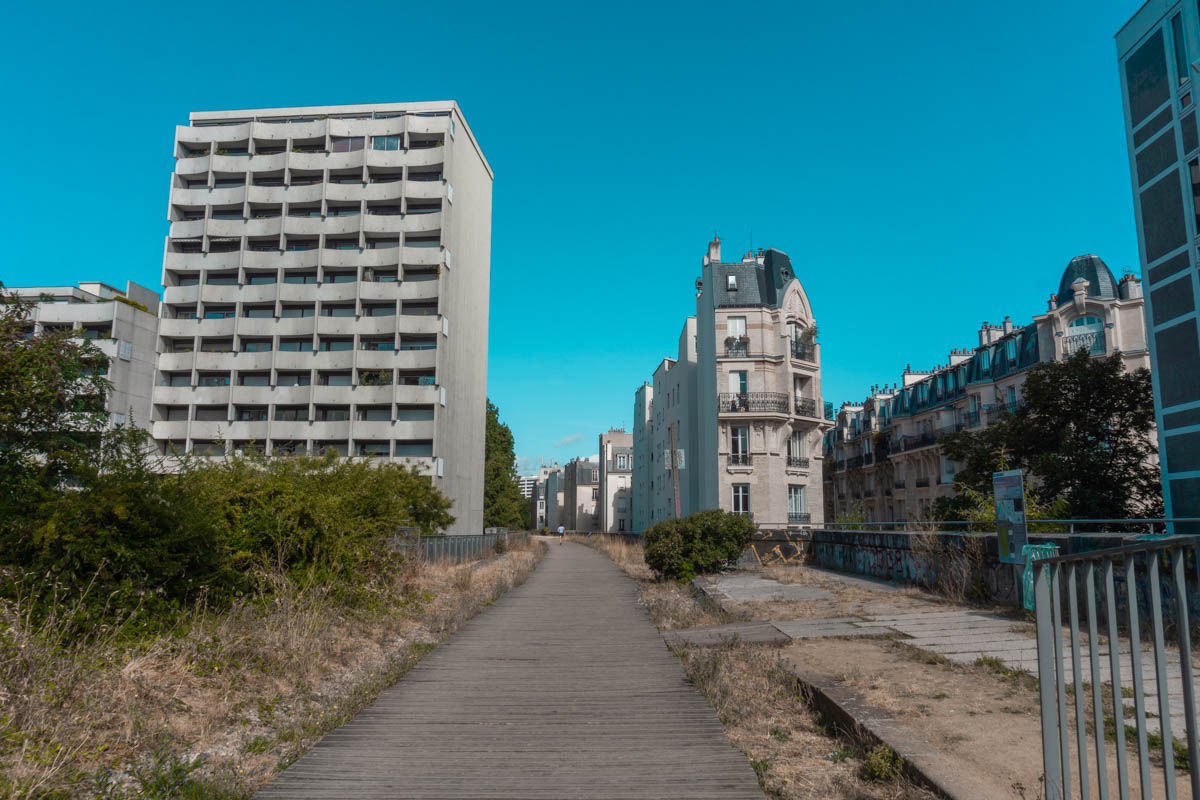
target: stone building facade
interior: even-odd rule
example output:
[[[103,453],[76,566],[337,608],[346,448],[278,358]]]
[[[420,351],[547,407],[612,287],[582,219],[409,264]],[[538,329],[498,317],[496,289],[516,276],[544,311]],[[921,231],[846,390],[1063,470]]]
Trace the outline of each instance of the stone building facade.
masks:
[[[955,495],[954,477],[959,466],[944,456],[937,442],[939,435],[985,427],[1018,406],[1027,369],[1035,364],[1066,359],[1082,348],[1096,356],[1120,352],[1127,370],[1149,366],[1141,282],[1131,274],[1117,281],[1100,257],[1087,255],[1072,259],[1062,275],[1057,292],[1050,296],[1047,310],[1026,326],[1015,326],[1007,316],[1001,325],[982,323],[976,347],[951,350],[946,364],[925,372],[906,367],[898,384],[873,387],[863,402],[843,405],[837,413],[835,427],[825,436],[825,498],[827,519],[858,515],[875,522],[926,520],[936,498]]]
[[[563,478],[562,523],[569,531],[594,532],[601,530],[599,509],[600,489],[600,462],[592,460],[575,458],[567,463],[563,471]]]
[[[599,530],[606,533],[632,532],[633,510],[633,494],[632,481],[634,457],[633,446],[633,435],[622,429],[612,429],[599,435],[599,462],[600,472],[599,495]]]
[[[697,313],[684,324],[677,359],[665,359],[656,369],[651,392],[641,388],[635,398],[635,472],[634,506],[639,508],[644,497],[648,514],[634,513],[641,525],[673,517],[715,507],[750,516],[759,528],[777,530],[821,524],[824,514],[821,473],[823,431],[829,427],[821,394],[820,353],[812,307],[787,255],[775,248],[748,253],[738,261],[722,262],[720,238],[710,243],[697,283]]]

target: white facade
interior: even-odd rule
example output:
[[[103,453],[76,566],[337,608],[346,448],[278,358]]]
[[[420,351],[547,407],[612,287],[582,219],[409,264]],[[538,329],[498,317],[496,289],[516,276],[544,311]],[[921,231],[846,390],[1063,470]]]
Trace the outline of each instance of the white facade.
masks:
[[[632,484],[634,461],[633,435],[621,429],[610,429],[607,433],[599,434],[599,458],[600,478],[598,503],[599,517],[599,530],[606,533],[629,532],[633,531],[633,510],[634,494]]]
[[[638,390],[635,418],[635,454],[645,453],[646,474],[635,476],[635,508],[644,494],[648,512],[635,518],[642,525],[715,507],[751,517],[760,529],[780,530],[820,524],[823,519],[821,468],[823,430],[832,424],[825,420],[820,381],[820,349],[815,340],[816,322],[808,299],[785,254],[773,249],[748,254],[739,262],[721,262],[720,239],[710,243],[697,286],[697,315],[686,322],[680,338],[678,359],[665,359],[655,371],[652,392]],[[644,460],[634,459],[640,471]]]
[[[83,282],[78,287],[64,286],[12,287],[12,291],[26,299],[36,301],[32,316],[34,335],[45,331],[70,330],[75,335],[88,340],[110,359],[106,375],[111,387],[105,402],[111,425],[135,424],[149,431],[151,424],[151,394],[154,381],[157,338],[159,294],[129,281],[123,291],[100,282]]]
[[[454,502],[452,534],[482,532],[484,422],[490,260],[491,170],[455,102],[430,102],[270,109],[194,113],[175,133],[176,166],[170,188],[157,385],[154,390],[153,433],[163,448],[205,453],[252,446],[271,454],[332,451],[342,456],[385,459],[417,466]]]

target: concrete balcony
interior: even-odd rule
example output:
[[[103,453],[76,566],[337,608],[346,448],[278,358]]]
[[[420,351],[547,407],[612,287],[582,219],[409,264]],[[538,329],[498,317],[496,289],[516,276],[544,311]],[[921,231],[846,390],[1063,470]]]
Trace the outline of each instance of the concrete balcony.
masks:
[[[393,402],[394,392],[394,387],[390,385],[384,385],[380,386],[355,386],[352,395],[352,402],[359,404],[388,404]]]
[[[392,395],[395,403],[410,405],[435,405],[439,404],[440,392],[438,386],[418,386],[398,385],[393,388]]]
[[[401,257],[404,264],[415,265],[425,265],[432,266],[441,264],[443,260],[443,253],[441,247],[409,247],[407,246],[402,248],[402,253]]]
[[[339,283],[323,283],[316,287],[315,297],[323,302],[343,301],[347,302],[356,300],[358,282],[341,282]],[[313,286],[309,285],[307,297],[311,299],[314,293],[312,292]]]
[[[306,421],[277,421],[270,422],[270,438],[274,440],[307,440],[312,438],[313,423]]]
[[[287,152],[267,154],[255,154],[249,158],[246,167],[249,171],[260,172],[272,172],[284,169],[287,163]]]
[[[300,152],[292,152],[288,154],[288,164],[290,169],[297,170],[305,170],[310,171],[326,169],[327,163],[327,154],[323,152],[306,153]]]
[[[216,219],[210,219],[208,225],[208,232],[210,236],[225,237],[240,237],[245,235],[245,219],[232,220]]]
[[[289,201],[289,187],[283,186],[256,186],[252,184],[247,187],[247,198],[251,203],[280,204]],[[299,189],[308,189],[313,187],[295,187]]]
[[[172,187],[170,191],[170,201],[172,204],[193,206],[200,205],[204,205],[210,203],[211,191],[206,187],[189,188],[177,187]]]
[[[442,329],[441,319],[435,315],[401,316],[399,324],[401,333],[418,334],[440,334]]]
[[[362,218],[362,229],[369,233],[392,233],[399,234],[404,228],[404,218],[400,215],[368,214]]]
[[[196,351],[194,355],[194,362],[197,370],[208,371],[227,372],[235,366],[235,352],[214,352]]]
[[[448,134],[450,117],[446,116],[438,116],[440,117],[407,115],[407,128],[410,133],[443,133]]]
[[[348,250],[322,249],[321,264],[326,267],[347,268],[351,268],[359,266],[363,252],[357,249]]]
[[[281,233],[283,225],[283,216],[272,217],[253,219],[249,219],[244,222],[242,232],[245,236],[260,237],[273,237],[277,236]]]
[[[276,351],[274,363],[276,369],[280,371],[309,371],[315,367],[317,359],[312,351]],[[298,389],[303,388],[307,393],[308,387],[290,387]]]
[[[229,439],[231,423],[227,421],[203,421],[193,420],[190,425],[189,432],[190,437],[194,439]]]
[[[316,329],[318,334],[324,336],[351,336],[357,332],[358,324],[355,317],[330,317],[322,316],[316,318],[317,322]]]
[[[403,180],[383,183],[373,183],[361,188],[361,198],[370,201],[392,201],[399,202],[405,196]]]
[[[78,321],[86,323],[97,322],[110,322],[114,317],[114,303],[68,304],[45,303],[37,306],[37,320],[42,323],[61,324],[71,323]]]
[[[310,435],[312,439],[331,440],[345,440],[349,439],[351,423],[348,419],[344,421],[314,421],[311,426]],[[341,403],[346,402],[342,399]]]
[[[398,421],[393,424],[392,436],[396,439],[426,439],[430,440],[434,439],[435,423],[432,419],[425,421]]]
[[[197,335],[205,337],[231,337],[235,332],[237,320],[234,316],[216,319],[202,319],[190,322],[195,326],[193,335]]]
[[[401,295],[402,285],[396,282],[364,282],[359,285],[359,297],[365,301],[383,301],[394,302]]]
[[[197,127],[187,126],[176,126],[176,141],[181,142],[186,142],[190,144],[204,143],[220,141],[235,141],[250,138],[251,123],[247,122],[231,125],[224,125]]]
[[[356,355],[356,366],[360,369],[368,369],[373,370],[378,369],[391,370],[396,366],[398,359],[398,351],[379,351],[359,350]]]
[[[281,302],[303,302],[307,304],[311,304],[319,287],[315,284],[311,283],[307,284],[296,284],[282,283],[278,285],[278,297]]]
[[[170,224],[168,235],[171,239],[194,238],[199,237],[204,235],[206,226],[206,220],[189,220],[185,221],[175,221]]]
[[[324,193],[325,185],[320,182],[312,184],[292,186],[286,187],[285,198],[286,202],[291,203],[316,203],[321,201]]]
[[[194,177],[198,177],[203,175],[209,171],[210,165],[210,158],[207,154],[202,156],[197,156],[177,158],[175,169],[176,174]]]
[[[395,423],[388,421],[373,421],[355,420],[352,429],[353,438],[357,440],[386,440],[390,442],[395,436]]]
[[[378,136],[403,134],[406,127],[407,116],[400,116],[381,119],[354,121],[352,130],[356,131],[355,135]],[[366,145],[370,146],[369,139]]]
[[[244,173],[250,170],[251,159],[250,155],[240,156],[214,154],[211,156],[212,162],[212,168],[214,172],[227,173]]]
[[[340,170],[361,169],[366,161],[365,153],[369,151],[362,150],[343,152],[331,152],[326,157],[325,168],[331,170]]]
[[[312,367],[319,370],[329,370],[348,371],[353,367],[355,351],[318,351],[312,354]],[[344,391],[349,387],[339,387]]]
[[[187,430],[190,423],[186,420],[160,420],[152,422],[152,434],[155,439],[177,439],[181,440],[187,438]]]
[[[181,319],[171,319],[163,318],[159,320],[159,335],[165,337],[193,337],[199,334],[201,328],[198,320],[191,319],[187,320]]]
[[[280,283],[271,283],[269,284],[246,284],[241,289],[239,300],[244,303],[272,303],[278,298]]]
[[[180,353],[163,353],[159,354],[157,364],[159,370],[175,372],[180,371],[190,371],[194,368],[195,354],[190,352],[182,352]]]
[[[268,438],[270,423],[266,421],[248,421],[236,420],[225,425],[227,439],[252,440],[258,442],[265,442]]]
[[[354,330],[361,335],[388,335],[396,332],[399,328],[397,316],[384,316],[380,317],[360,317]]]
[[[217,405],[228,404],[231,396],[231,386],[209,386],[207,387],[196,387],[192,389],[190,399],[178,401],[184,403],[192,403],[200,405]],[[165,400],[157,402],[171,402]]]
[[[405,151],[401,150],[388,151],[371,149],[367,151],[366,161],[367,167],[388,168],[400,169],[408,163]]]
[[[427,181],[416,181],[410,180],[406,181],[405,196],[411,199],[436,199],[445,197],[445,185],[441,180]]]
[[[354,215],[351,216],[326,217],[323,222],[323,232],[328,235],[334,235],[357,234],[363,229],[363,222],[360,215]]]
[[[432,457],[405,457],[391,459],[391,463],[394,463],[410,467],[414,469],[423,475],[435,476],[436,464],[436,459]]]
[[[196,253],[181,253],[168,251],[164,255],[164,268],[183,271],[195,271],[207,268],[214,269],[236,268],[240,263],[241,254],[237,252],[212,254]]]
[[[311,250],[299,251],[269,252],[245,251],[244,265],[248,268],[261,268],[274,269],[280,267],[287,269],[308,268],[316,268],[319,262],[320,251],[315,248]]]
[[[391,266],[397,266],[400,264],[401,250],[398,246],[391,248],[369,249],[362,252],[359,262],[362,266],[376,267]]]
[[[204,202],[214,205],[235,205],[245,203],[247,186],[234,186],[223,188],[214,188],[208,192],[207,198]]]
[[[229,304],[236,303],[241,297],[241,287],[236,284],[231,285],[225,284],[210,284],[206,283],[201,285],[200,296],[203,301],[208,304]]]
[[[289,138],[304,139],[323,137],[327,130],[329,120],[313,120],[306,122],[287,122],[283,123],[255,122],[253,128],[255,137],[260,138],[277,140]]]
[[[274,332],[280,336],[311,336],[316,330],[316,316],[307,317],[283,317],[274,322]]]
[[[163,294],[163,303],[180,305],[196,303],[200,296],[200,284],[195,284],[187,286],[172,286],[164,287]]]
[[[296,235],[316,236],[324,232],[324,227],[322,217],[308,217],[286,216],[283,220],[282,228],[284,233]]]
[[[406,162],[409,167],[429,167],[443,165],[446,157],[446,148],[442,147],[435,147],[433,148],[419,148],[409,150],[406,154],[407,157]]]
[[[406,281],[400,284],[399,295],[401,300],[430,300],[437,299],[439,295],[440,281],[436,280],[427,280],[423,281]]]
[[[437,349],[428,349],[426,350],[406,350],[398,351],[395,366],[401,369],[411,369],[432,368],[436,367],[437,359]]]
[[[96,347],[100,352],[112,359],[117,358],[118,352],[118,345],[117,340],[109,338],[110,339],[103,339],[91,340],[92,345]]]
[[[157,404],[172,405],[185,405],[193,402],[194,396],[194,390],[190,387],[177,387],[156,385],[153,390],[153,402]]]
[[[325,195],[327,200],[333,202],[359,202],[363,199],[364,193],[364,185],[360,182],[346,184],[340,183],[330,183],[326,185],[326,191]]]
[[[404,232],[411,234],[428,234],[440,231],[443,223],[443,213],[439,212],[416,214],[409,214],[404,217]]]
[[[274,318],[258,318],[238,317],[236,327],[236,333],[241,336],[260,337],[267,337],[275,335],[278,331],[278,324]]]
[[[346,386],[311,386],[311,403],[319,405],[344,405],[353,401],[353,388]]]

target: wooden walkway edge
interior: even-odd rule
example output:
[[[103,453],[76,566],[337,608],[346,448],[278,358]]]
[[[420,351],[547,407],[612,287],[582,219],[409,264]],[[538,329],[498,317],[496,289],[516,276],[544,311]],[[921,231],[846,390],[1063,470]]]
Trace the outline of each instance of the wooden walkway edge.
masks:
[[[459,798],[695,798],[763,798],[746,756],[728,743],[713,709],[690,683],[636,599],[636,586],[604,556],[581,545],[552,543],[546,560],[526,582],[469,622],[351,722],[334,731],[254,796],[263,800]]]

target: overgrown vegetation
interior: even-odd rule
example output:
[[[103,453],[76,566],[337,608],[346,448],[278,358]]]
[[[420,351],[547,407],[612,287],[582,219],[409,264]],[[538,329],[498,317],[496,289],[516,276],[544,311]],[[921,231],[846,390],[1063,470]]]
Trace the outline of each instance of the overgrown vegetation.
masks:
[[[717,572],[737,561],[749,543],[756,529],[752,521],[746,516],[718,510],[708,510],[680,519],[664,520],[653,525],[644,534],[645,556],[646,563],[658,576],[677,581],[687,581],[698,575]]]
[[[1027,500],[1045,505],[1062,500],[1052,511],[1061,518],[1102,519],[1161,517],[1163,508],[1155,452],[1153,399],[1150,374],[1145,368],[1126,373],[1119,352],[1108,357],[1092,357],[1083,349],[1067,360],[1034,365],[1026,374],[1021,405],[980,431],[962,431],[939,438],[944,456],[965,465],[956,477],[959,496],[939,499],[933,510],[937,519],[964,519],[981,505],[978,495],[991,498],[993,471],[1020,468],[1033,478],[1027,482]]]

